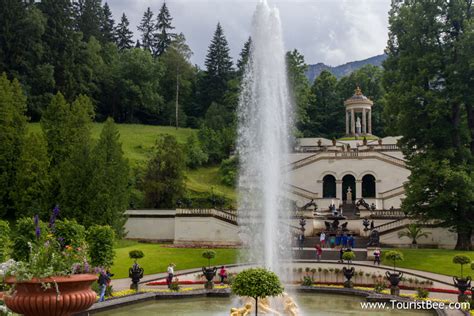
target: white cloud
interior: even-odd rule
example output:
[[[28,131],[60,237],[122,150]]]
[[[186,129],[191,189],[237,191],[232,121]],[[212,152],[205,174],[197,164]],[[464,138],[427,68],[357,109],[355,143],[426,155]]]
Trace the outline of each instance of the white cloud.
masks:
[[[382,53],[386,45],[388,12],[391,0],[268,0],[269,4],[279,8],[284,33],[285,45],[288,50],[296,48],[304,54],[306,62],[311,63],[322,62],[332,65],[337,65],[350,61],[367,58]],[[250,32],[251,17],[258,0],[168,0],[166,2],[173,18],[173,24],[178,32],[183,32],[194,53],[192,61],[199,65],[203,65],[208,46],[218,21],[222,24],[235,61]],[[124,11],[130,21],[132,30],[139,37],[136,27],[139,23],[144,11],[148,6],[157,14],[162,4],[162,0],[108,0],[116,21]]]

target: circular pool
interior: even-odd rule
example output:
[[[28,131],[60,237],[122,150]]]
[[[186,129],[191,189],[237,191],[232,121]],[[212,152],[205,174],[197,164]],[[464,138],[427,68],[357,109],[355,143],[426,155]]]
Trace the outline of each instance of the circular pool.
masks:
[[[200,297],[198,298],[168,299],[161,299],[139,303],[108,311],[98,313],[97,315],[123,316],[127,315],[140,316],[150,315],[171,316],[228,316],[233,299],[224,297]],[[364,298],[355,296],[313,293],[297,293],[296,298],[302,315],[319,315],[323,316],[358,315],[396,315],[410,316],[421,315],[435,315],[435,311],[405,310],[401,310],[391,309],[391,303],[387,303],[387,309],[362,309],[361,302],[365,302]]]

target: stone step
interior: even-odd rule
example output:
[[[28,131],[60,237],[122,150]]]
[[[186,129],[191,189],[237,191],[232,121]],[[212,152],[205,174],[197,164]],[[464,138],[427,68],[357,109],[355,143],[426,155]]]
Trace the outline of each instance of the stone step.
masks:
[[[316,252],[314,248],[310,249],[307,248],[302,250],[294,249],[293,252],[293,258],[297,259],[306,260],[316,260]],[[321,260],[339,260],[340,256],[339,250],[329,249],[323,249],[323,254],[322,252]],[[353,249],[354,253],[355,253],[356,257],[355,261],[363,261],[367,260],[367,251],[364,249]]]

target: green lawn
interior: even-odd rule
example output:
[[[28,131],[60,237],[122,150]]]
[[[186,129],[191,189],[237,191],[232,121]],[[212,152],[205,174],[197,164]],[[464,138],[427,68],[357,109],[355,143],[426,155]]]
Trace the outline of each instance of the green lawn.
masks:
[[[404,261],[397,263],[397,266],[404,268],[408,268],[452,276],[453,275],[460,275],[460,265],[454,264],[451,262],[453,257],[458,254],[465,255],[474,260],[474,251],[466,252],[452,250],[438,249],[396,249],[403,253],[404,257]],[[474,277],[474,271],[470,269],[470,265],[465,265],[463,269],[465,274]],[[382,264],[391,265],[391,263],[384,260],[382,260]],[[385,252],[394,249],[384,249]]]
[[[197,132],[197,130],[186,128],[181,128],[177,130],[173,127],[132,124],[117,124],[125,156],[130,160],[131,165],[142,164],[146,162],[151,154],[151,150],[159,134],[169,134],[175,136],[179,143],[185,143],[187,138],[190,135]],[[234,189],[221,184],[218,165],[211,167],[206,167],[195,170],[190,170],[186,172],[187,179],[185,184],[189,190],[197,192],[209,192],[212,190],[217,194],[222,195],[235,202],[236,194]],[[92,132],[92,137],[98,140],[102,127],[102,123],[93,123]],[[29,123],[29,131],[40,132],[40,123]]]
[[[207,259],[202,258],[202,253],[205,249],[191,248],[169,248],[165,245],[140,243],[132,241],[120,241],[115,248],[116,252],[115,264],[110,271],[115,274],[114,278],[128,278],[128,270],[134,261],[128,257],[129,251],[136,249],[144,251],[145,257],[139,260],[139,264],[144,268],[146,274],[152,274],[166,272],[168,264],[172,262],[176,265],[175,270],[180,270],[194,268],[199,268],[207,264]],[[235,263],[237,257],[238,249],[213,249],[216,253],[216,258],[211,261],[211,265],[216,266]]]

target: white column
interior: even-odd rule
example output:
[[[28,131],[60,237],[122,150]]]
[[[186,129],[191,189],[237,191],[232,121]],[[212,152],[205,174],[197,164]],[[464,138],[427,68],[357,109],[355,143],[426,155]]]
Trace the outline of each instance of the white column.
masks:
[[[336,180],[336,198],[339,199],[339,202],[342,203],[342,180]]]
[[[369,110],[368,115],[368,133],[371,134],[372,134],[372,123],[371,114],[371,110]]]
[[[355,116],[354,109],[352,109],[351,112],[351,134],[354,135],[355,135]]]
[[[362,180],[356,180],[356,200],[358,200],[362,198]]]
[[[366,115],[366,110],[365,107],[362,111],[362,134],[366,134],[367,132]]]
[[[346,109],[345,114],[346,112],[346,135],[349,135],[349,113]]]

